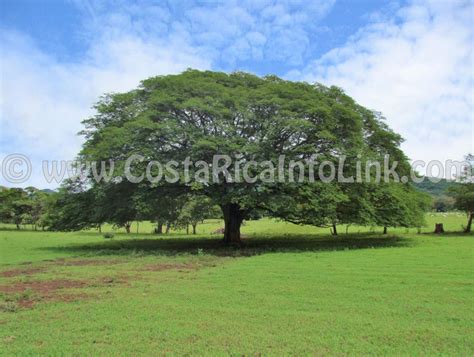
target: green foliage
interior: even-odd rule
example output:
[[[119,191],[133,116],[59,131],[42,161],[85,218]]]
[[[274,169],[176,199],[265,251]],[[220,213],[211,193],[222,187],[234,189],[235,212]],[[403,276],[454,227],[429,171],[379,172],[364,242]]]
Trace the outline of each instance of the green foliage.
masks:
[[[466,161],[470,164],[465,170],[461,178],[462,183],[450,189],[451,194],[453,195],[455,200],[454,204],[455,208],[456,208],[467,213],[468,220],[465,230],[466,234],[471,231],[472,222],[474,214],[474,156],[469,153],[466,157]]]
[[[43,229],[51,224],[50,217],[52,213],[53,206],[57,198],[56,192],[47,192],[39,190],[33,187],[28,187],[24,189],[20,188],[12,188],[0,187],[0,222],[15,224],[19,230],[21,224],[32,224],[35,228],[38,226],[42,227]]]
[[[386,227],[420,227],[424,225],[424,216],[431,203],[431,199],[429,195],[413,190],[410,185],[384,184],[374,185],[371,195],[371,199],[373,203],[374,210],[373,215],[373,221],[376,225]]]
[[[53,209],[54,215],[51,219],[52,223],[50,229],[53,230],[70,231],[79,230],[92,227],[97,227],[105,222],[105,212],[103,196],[102,192],[98,186],[91,189],[87,188],[84,183],[79,180],[67,180],[61,188],[58,194],[58,199]]]
[[[182,209],[180,210],[179,215],[176,222],[177,227],[187,227],[191,225],[193,229],[193,234],[197,234],[196,228],[197,224],[205,220],[216,216],[216,207],[208,197],[204,196],[198,196],[194,195],[189,197]]]
[[[465,183],[450,191],[454,194],[455,202],[454,207],[462,211],[469,212],[474,212],[474,183]]]
[[[439,182],[432,182],[425,176],[423,181],[418,183],[413,183],[414,187],[420,191],[427,193],[435,197],[440,197],[447,194],[452,188],[460,184],[453,181],[443,179],[439,179]]]
[[[434,211],[439,212],[446,212],[454,210],[455,199],[453,197],[446,195],[442,195],[433,199],[433,205],[432,207]]]
[[[81,158],[92,161],[115,161],[116,173],[123,175],[124,160],[132,154],[139,154],[147,158],[135,168],[143,172],[149,160],[182,162],[188,156],[192,161],[203,160],[211,163],[214,154],[240,155],[243,162],[271,160],[275,163],[281,154],[288,160],[306,160],[316,153],[320,161],[329,160],[337,163],[343,154],[348,158],[344,168],[346,176],[355,173],[355,158],[360,158],[363,164],[371,159],[381,161],[389,153],[391,162],[399,161],[398,170],[399,175],[408,174],[409,166],[405,156],[399,147],[402,139],[385,124],[381,115],[362,107],[338,88],[282,80],[275,76],[260,77],[242,72],[229,74],[217,72],[189,70],[179,75],[160,76],[144,80],[138,89],[128,93],[107,95],[96,105],[97,115],[84,121],[86,141],[80,154]],[[223,209],[226,228],[225,240],[240,240],[240,222],[257,209],[286,220],[323,226],[332,223],[374,224],[373,213],[372,201],[360,194],[371,189],[362,185],[340,186],[336,184],[311,183],[306,181],[298,184],[257,182],[253,184],[226,181],[222,177],[219,183],[186,182],[181,176],[176,184],[170,185],[163,182],[126,188],[125,202],[130,202],[133,197],[142,197],[156,203],[143,205],[137,209],[141,216],[161,217],[168,225],[177,223],[184,198],[189,194],[205,196]],[[411,209],[405,204],[403,213],[384,209],[385,218],[392,212],[394,217],[416,213],[417,203]],[[392,216],[389,223],[395,225],[419,224],[416,217],[407,218],[407,222],[397,222]],[[125,222],[134,215],[128,211],[127,219],[121,218],[117,222]],[[253,174],[258,175],[265,169],[256,167]],[[132,207],[120,201],[119,208]],[[189,177],[194,178],[194,166]],[[183,212],[182,220],[190,214]],[[378,196],[391,196],[382,192]],[[403,207],[394,204],[393,209]],[[235,177],[232,167],[229,172]],[[409,200],[416,200],[412,194]]]

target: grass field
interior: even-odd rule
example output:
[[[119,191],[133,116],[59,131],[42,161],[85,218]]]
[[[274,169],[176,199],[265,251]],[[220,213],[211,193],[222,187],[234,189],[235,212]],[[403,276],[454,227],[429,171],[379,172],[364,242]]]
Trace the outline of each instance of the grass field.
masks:
[[[198,226],[198,236],[185,236],[180,231],[158,238],[150,233],[152,226],[148,223],[140,224],[139,233],[126,234],[116,231],[115,238],[106,240],[96,232],[61,233],[0,230],[0,345],[0,355],[20,354],[69,355],[113,354],[302,355],[388,354],[395,355],[474,355],[474,236],[457,233],[465,222],[465,216],[457,214],[427,216],[428,224],[421,235],[415,230],[396,229],[386,237],[380,235],[380,228],[349,227],[347,236],[343,227],[337,239],[328,235],[328,230],[267,220],[247,222],[243,229],[246,244],[242,249],[222,247],[218,235],[208,234],[223,225],[218,221],[210,221]],[[429,234],[435,222],[444,223],[446,229],[452,231],[440,236]]]

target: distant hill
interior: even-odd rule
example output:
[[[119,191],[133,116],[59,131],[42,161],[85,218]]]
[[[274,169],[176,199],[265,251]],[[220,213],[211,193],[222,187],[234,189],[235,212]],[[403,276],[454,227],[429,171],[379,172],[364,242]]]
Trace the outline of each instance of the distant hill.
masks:
[[[448,194],[448,189],[460,184],[456,182],[444,179],[442,179],[438,182],[435,183],[430,181],[426,176],[422,183],[412,183],[419,191],[425,192],[433,196],[438,197]]]

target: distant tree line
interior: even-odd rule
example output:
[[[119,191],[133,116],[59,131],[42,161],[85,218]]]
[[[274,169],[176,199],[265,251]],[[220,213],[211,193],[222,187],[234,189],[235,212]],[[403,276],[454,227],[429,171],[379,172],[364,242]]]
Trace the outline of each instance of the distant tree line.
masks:
[[[161,234],[167,233],[172,229],[185,229],[187,233],[196,234],[198,224],[209,218],[222,218],[221,209],[207,196],[188,194],[177,196],[170,192],[152,191],[143,186],[142,190],[136,191],[126,186],[134,184],[128,183],[123,185],[114,184],[97,186],[93,188],[86,188],[77,181],[68,180],[57,192],[49,190],[40,190],[33,187],[21,188],[12,188],[0,187],[0,222],[14,224],[19,229],[24,225],[31,225],[33,230],[40,230],[74,231],[91,228],[100,229],[106,222],[117,228],[123,228],[130,234],[132,222],[150,221],[156,224],[154,233]],[[337,226],[341,224],[348,225],[382,226],[386,234],[389,227],[421,227],[424,222],[424,212],[431,202],[428,195],[415,196],[402,185],[383,185],[373,186],[371,190],[357,192],[349,199],[343,200],[341,204],[330,207],[324,214],[331,219],[327,225],[334,235],[338,234]],[[465,212],[469,218],[464,230],[470,233],[474,208],[474,184],[467,183],[453,186],[445,193],[450,202],[449,210],[455,209]],[[262,210],[254,209],[244,219],[258,219],[264,216],[272,216]],[[309,219],[292,219],[290,214],[286,220],[298,224],[312,224]],[[314,208],[305,207],[308,214]],[[436,208],[437,202],[433,208],[438,211],[445,211]]]
[[[12,188],[0,187],[0,222],[14,224],[18,230],[23,225],[31,225],[33,229],[67,231],[74,231],[91,228],[100,229],[106,222],[117,228],[123,228],[129,233],[133,222],[148,221],[156,222],[155,233],[168,233],[171,228],[178,229],[186,229],[187,233],[197,234],[197,225],[206,219],[223,217],[218,206],[213,205],[207,197],[188,195],[177,197],[164,195],[160,198],[150,195],[131,197],[126,195],[125,191],[114,185],[102,190],[81,188],[77,181],[67,181],[58,191],[40,190],[33,187],[21,188]]]
[[[439,181],[435,182],[430,181],[426,176],[422,182],[417,182],[413,184],[416,189],[422,192],[429,194],[432,198],[432,210],[439,212],[447,212],[456,209],[455,199],[451,193],[453,189],[460,185],[460,183],[444,179],[439,179]]]
[[[52,216],[55,211],[55,205],[57,197],[56,193],[48,191],[39,190],[33,187],[28,187],[24,189],[20,188],[12,188],[0,187],[0,222],[14,224],[19,230],[21,225],[31,225],[35,231],[39,228],[43,230],[48,227],[51,227],[54,218]]]
[[[153,192],[152,190],[136,191],[131,189],[135,184],[127,182],[120,185],[114,184],[97,186],[86,190],[76,181],[68,181],[60,190],[56,203],[54,207],[57,213],[50,228],[54,230],[70,231],[88,228],[96,228],[100,231],[103,224],[108,223],[118,228],[124,228],[126,232],[130,234],[132,222],[151,221],[156,223],[155,234],[169,233],[170,229],[184,228],[188,232],[192,227],[192,234],[197,234],[197,225],[206,219],[222,217],[220,211],[207,197],[189,194],[176,196],[168,193]]]
[[[468,153],[465,157],[465,162],[467,163],[457,180],[451,180],[441,179],[436,182],[432,182],[426,178],[422,182],[413,184],[420,191],[429,194],[432,198],[432,209],[437,212],[447,212],[453,210],[457,210],[466,212],[467,218],[467,223],[464,229],[466,233],[471,231],[472,223],[474,212],[474,155]]]

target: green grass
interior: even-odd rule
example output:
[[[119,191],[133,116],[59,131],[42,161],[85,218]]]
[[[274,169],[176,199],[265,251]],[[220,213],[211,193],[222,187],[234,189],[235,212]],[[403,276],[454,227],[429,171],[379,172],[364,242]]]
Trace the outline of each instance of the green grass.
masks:
[[[257,221],[244,222],[242,233],[248,235],[271,234],[281,235],[286,233],[299,234],[330,234],[329,228],[323,228],[304,225],[295,225],[291,223],[265,218]],[[467,218],[465,214],[461,212],[437,213],[433,212],[427,214],[425,227],[421,227],[421,232],[426,233],[433,232],[435,223],[443,223],[446,231],[462,231],[467,222]],[[218,229],[223,227],[223,221],[218,219],[213,219],[204,221],[204,224],[199,224],[197,230],[200,235],[209,235]],[[135,234],[152,234],[152,233],[157,224],[147,221],[139,223],[137,228],[137,222],[133,222],[131,228],[131,233]],[[382,227],[371,227],[349,226],[347,231],[350,233],[373,232],[382,232]],[[116,228],[109,224],[105,224],[102,228],[102,233],[111,232],[116,234],[125,233],[125,228]],[[388,232],[395,233],[418,233],[418,228],[390,228]],[[15,230],[14,224],[6,224],[0,223],[0,230]],[[181,235],[185,233],[185,229],[173,230],[172,228],[171,233]],[[340,225],[338,228],[339,233],[346,233],[346,225]],[[21,227],[23,231],[33,229],[29,224]],[[86,232],[93,233],[97,233],[97,229],[91,229]]]
[[[117,231],[114,239],[107,240],[95,232],[61,233],[0,230],[1,288],[0,311],[0,355],[174,354],[241,355],[342,355],[346,354],[395,355],[474,355],[474,301],[473,297],[474,255],[474,236],[456,233],[437,236],[405,229],[391,230],[389,237],[382,237],[379,228],[350,227],[348,235],[341,233],[337,239],[326,235],[329,230],[265,220],[246,223],[243,232],[248,238],[243,249],[222,247],[218,235],[208,235],[222,223],[212,220],[200,226],[200,236],[190,237],[178,232],[159,238],[148,233],[146,224],[141,224],[142,233],[126,235]],[[465,216],[450,214],[430,217],[425,231],[431,231],[435,222],[442,222],[448,230],[460,230]]]

